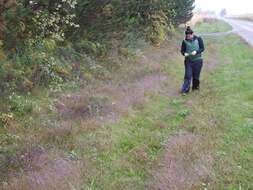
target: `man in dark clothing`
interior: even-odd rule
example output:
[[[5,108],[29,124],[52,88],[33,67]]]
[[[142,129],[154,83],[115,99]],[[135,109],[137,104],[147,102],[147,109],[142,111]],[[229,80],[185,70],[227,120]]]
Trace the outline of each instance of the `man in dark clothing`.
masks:
[[[202,67],[203,64],[202,53],[204,50],[204,45],[203,41],[201,37],[196,36],[190,27],[187,27],[186,31],[185,32],[186,37],[185,40],[183,40],[181,48],[181,52],[184,57],[185,55],[185,60],[184,62],[185,66],[185,70],[184,83],[181,91],[183,95],[185,95],[190,92],[191,81],[192,83],[192,91],[200,89],[199,88],[200,82],[199,80]]]

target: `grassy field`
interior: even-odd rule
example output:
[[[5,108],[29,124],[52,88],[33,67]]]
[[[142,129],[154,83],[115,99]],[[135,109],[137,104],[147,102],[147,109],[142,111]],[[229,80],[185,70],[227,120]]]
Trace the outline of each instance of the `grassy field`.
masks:
[[[211,64],[211,59],[209,54],[213,53],[212,44],[216,44],[218,66],[210,73],[205,72],[203,78],[202,91],[198,94],[192,94],[186,98],[180,97],[169,97],[162,95],[157,95],[151,96],[148,103],[140,110],[136,110],[130,113],[129,116],[114,125],[105,127],[100,134],[106,133],[105,138],[101,141],[106,142],[109,135],[110,137],[110,147],[102,152],[93,152],[94,156],[91,160],[95,160],[95,165],[102,167],[101,172],[98,176],[92,176],[91,183],[88,189],[145,189],[154,176],[152,172],[154,167],[165,152],[166,142],[176,134],[184,132],[203,137],[203,142],[196,145],[200,147],[197,152],[192,151],[191,153],[195,153],[196,157],[184,155],[188,152],[182,148],[183,154],[181,154],[189,164],[194,161],[198,161],[202,154],[210,154],[212,157],[211,161],[206,164],[211,164],[210,179],[206,179],[200,184],[194,184],[188,189],[203,189],[203,187],[208,189],[231,190],[243,189],[248,190],[252,189],[253,170],[252,166],[253,158],[253,151],[252,140],[253,134],[252,111],[253,101],[252,96],[253,92],[251,87],[253,84],[251,78],[253,72],[250,68],[253,58],[252,53],[252,49],[235,35],[231,35],[213,40],[207,40],[207,62]],[[165,72],[179,78],[174,82],[179,82],[183,69],[179,62],[172,64],[167,62],[163,62]],[[98,143],[99,139],[95,136],[93,140]],[[196,149],[196,147],[190,147],[190,149]],[[86,139],[81,135],[81,139]]]
[[[204,89],[199,95],[190,97],[196,104],[193,108],[190,117],[186,119],[191,121],[191,125],[194,129],[194,133],[200,134],[205,136],[206,141],[210,141],[214,158],[213,163],[213,170],[215,179],[209,189],[252,189],[253,185],[252,181],[253,177],[253,168],[251,163],[253,162],[253,151],[252,140],[253,132],[252,113],[253,109],[252,94],[253,92],[251,88],[253,84],[251,78],[252,74],[251,63],[253,59],[252,53],[252,49],[238,37],[234,35],[225,37],[211,43],[218,43],[218,57],[219,65],[215,71],[207,77]]]
[[[204,22],[197,24],[195,31],[197,34],[208,33],[209,33],[226,32],[232,30],[232,27],[228,24],[225,22],[221,20],[219,20],[213,19],[215,20],[210,19],[208,20],[206,21],[208,22]]]
[[[253,59],[252,52],[252,48],[250,49],[247,44],[240,43],[240,41],[237,37],[233,36],[231,39],[233,43],[230,44],[228,49],[224,47],[221,49],[220,56],[225,63],[226,58],[225,56],[233,55],[231,60],[227,62],[232,65],[230,66],[226,65],[220,74],[224,74],[225,78],[218,83],[220,87],[224,86],[221,90],[225,91],[228,89],[230,89],[227,94],[227,99],[221,100],[226,102],[223,107],[229,110],[228,116],[230,114],[231,119],[227,126],[226,130],[224,131],[225,143],[219,148],[227,150],[227,154],[230,161],[231,167],[235,166],[237,163],[238,169],[233,169],[231,179],[229,175],[225,180],[232,180],[232,188],[243,189],[251,189],[253,186],[252,182],[253,176],[253,169],[251,164],[252,162],[253,154],[252,137],[253,133],[252,126],[252,108],[253,104],[252,99],[252,89],[249,87],[252,86],[252,81],[250,78],[252,74],[252,70],[250,69],[250,65]],[[231,80],[238,80],[234,84],[227,81]],[[239,42],[240,46],[234,46]],[[227,44],[223,40],[223,45]],[[235,74],[237,76],[232,76]]]
[[[161,89],[155,92],[144,92],[144,101],[136,102],[125,111],[117,121],[97,123],[92,119],[80,119],[62,120],[55,112],[54,103],[58,95],[45,92],[36,93],[24,100],[30,102],[34,108],[31,115],[21,116],[19,121],[14,121],[6,115],[7,121],[12,123],[9,128],[1,128],[1,151],[8,155],[5,163],[1,162],[1,180],[3,189],[28,189],[32,187],[28,180],[34,179],[34,174],[41,182],[35,186],[39,189],[59,189],[117,190],[122,189],[126,190],[153,189],[163,188],[201,190],[199,189],[218,190],[249,190],[253,188],[253,140],[253,91],[252,70],[253,49],[235,35],[204,39],[206,43],[205,63],[200,92],[192,93],[186,97],[182,97],[178,94],[181,84],[184,70],[183,65],[183,59],[179,53],[173,50],[169,51],[167,46],[161,48],[153,55],[162,54],[154,59],[158,66],[151,65],[136,73],[125,68],[121,71],[129,75],[125,77],[130,79],[133,74],[153,74],[157,69],[159,73],[168,77],[162,84]],[[201,25],[195,31],[210,32],[215,28],[215,32],[229,30],[228,26],[221,22]],[[98,97],[97,93],[90,108],[97,110],[103,105],[103,101],[114,101],[114,97]],[[79,100],[71,107],[80,110],[85,101]],[[35,159],[38,152],[47,152],[46,156],[41,156]],[[171,45],[182,39],[178,38],[170,42]],[[125,79],[116,78],[118,82],[125,82]],[[16,171],[16,175],[8,175],[8,179],[6,173],[12,173]],[[84,96],[85,92],[81,92],[79,96]],[[136,65],[128,65],[127,67],[136,67]],[[48,183],[43,185],[43,180]],[[48,168],[54,168],[53,172]],[[182,182],[178,176],[182,176]]]
[[[109,139],[110,145],[102,151],[85,152],[85,155],[93,155],[92,159],[95,165],[99,166],[100,172],[94,172],[99,176],[92,176],[91,183],[87,185],[87,189],[144,189],[149,187],[149,181],[155,180],[153,170],[155,166],[159,166],[159,157],[163,157],[166,151],[166,145],[169,139],[181,133],[188,133],[198,137],[200,136],[203,141],[193,147],[188,147],[191,151],[183,149],[185,147],[179,147],[179,151],[183,152],[180,156],[184,157],[186,163],[190,165],[193,162],[199,162],[199,158],[206,154],[210,154],[212,158],[206,164],[210,164],[209,178],[203,179],[202,183],[192,184],[188,189],[203,189],[236,190],[242,189],[249,190],[253,188],[253,168],[251,163],[253,162],[253,148],[252,144],[253,130],[253,122],[252,113],[253,101],[252,96],[253,92],[251,87],[253,84],[251,78],[253,70],[249,69],[253,60],[252,49],[235,35],[232,35],[214,40],[207,41],[209,53],[213,53],[211,44],[215,43],[218,50],[216,59],[219,63],[211,73],[204,72],[202,88],[201,92],[187,97],[169,97],[162,95],[151,95],[147,104],[141,109],[130,112],[129,116],[114,125],[105,126],[104,130],[97,132],[105,138],[100,138],[96,135],[90,140],[96,144],[105,144]],[[181,65],[170,65],[172,64],[164,61],[164,71],[170,74],[177,75],[179,83],[183,69]],[[79,139],[88,139],[85,133],[85,136],[81,135]],[[208,64],[213,61],[207,56]],[[187,155],[189,153],[196,156]],[[83,153],[80,149],[78,152]]]

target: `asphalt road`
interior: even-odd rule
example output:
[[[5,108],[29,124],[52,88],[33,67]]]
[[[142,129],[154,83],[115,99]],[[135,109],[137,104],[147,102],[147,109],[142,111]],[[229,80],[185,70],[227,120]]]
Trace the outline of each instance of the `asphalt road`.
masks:
[[[252,46],[253,46],[253,22],[249,21],[240,20],[230,19],[225,19],[225,21],[229,23],[233,28],[233,31],[239,35],[243,38]]]

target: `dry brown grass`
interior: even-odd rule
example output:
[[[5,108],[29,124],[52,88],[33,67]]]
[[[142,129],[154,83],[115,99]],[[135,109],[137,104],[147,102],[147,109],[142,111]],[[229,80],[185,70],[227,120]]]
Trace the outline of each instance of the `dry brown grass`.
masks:
[[[152,49],[150,52],[135,59],[135,63],[122,68],[113,77],[113,79],[110,84],[101,84],[94,86],[88,86],[77,93],[70,94],[61,96],[55,103],[56,109],[60,117],[66,120],[71,120],[75,119],[88,120],[93,119],[98,120],[103,123],[106,122],[115,122],[121,115],[126,115],[130,107],[141,108],[146,98],[146,94],[150,92],[155,93],[161,90],[163,83],[168,79],[162,72],[161,66],[157,63],[161,60],[171,56],[168,53],[168,49],[163,48],[161,49]]]
[[[167,143],[165,156],[162,163],[163,169],[159,173],[155,173],[154,178],[156,182],[150,189],[165,190],[179,190],[186,189],[197,190],[203,189],[202,183],[207,183],[209,179],[212,174],[212,168],[211,170],[212,163],[212,159],[209,155],[207,149],[206,151],[206,146],[202,137],[187,133],[181,134],[170,138],[168,143]]]
[[[84,165],[80,162],[76,161],[72,161],[65,155],[57,151],[53,150],[46,152],[40,149],[36,149],[25,153],[20,156],[18,161],[21,166],[20,172],[10,175],[8,182],[3,182],[3,190],[36,190],[54,190],[58,189],[67,190],[75,188],[80,188],[84,171]]]
[[[63,96],[56,101],[55,106],[60,117],[67,121],[74,120],[96,120],[101,123],[110,122],[114,122],[118,120],[122,116],[126,116],[130,107],[141,109],[146,99],[146,95],[148,92],[157,93],[161,89],[163,82],[167,80],[167,77],[158,73],[151,73],[139,78],[134,80],[132,79],[123,84],[119,83],[115,84],[103,85],[97,87],[90,92],[83,90],[77,94],[70,94],[66,96]]]
[[[40,131],[40,141],[48,144],[55,145],[63,149],[68,150],[72,150],[74,149],[73,140],[74,137],[77,132],[74,127],[72,123],[68,121],[63,121],[63,122],[58,125],[59,126],[44,128],[44,129]]]

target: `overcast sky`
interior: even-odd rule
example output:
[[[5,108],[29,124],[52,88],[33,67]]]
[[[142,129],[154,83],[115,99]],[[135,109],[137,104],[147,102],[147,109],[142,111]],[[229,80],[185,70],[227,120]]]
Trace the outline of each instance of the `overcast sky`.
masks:
[[[200,8],[203,10],[210,10],[218,12],[223,8],[226,8],[229,14],[236,14],[249,13],[253,13],[253,0],[195,0],[195,2],[196,8]]]

